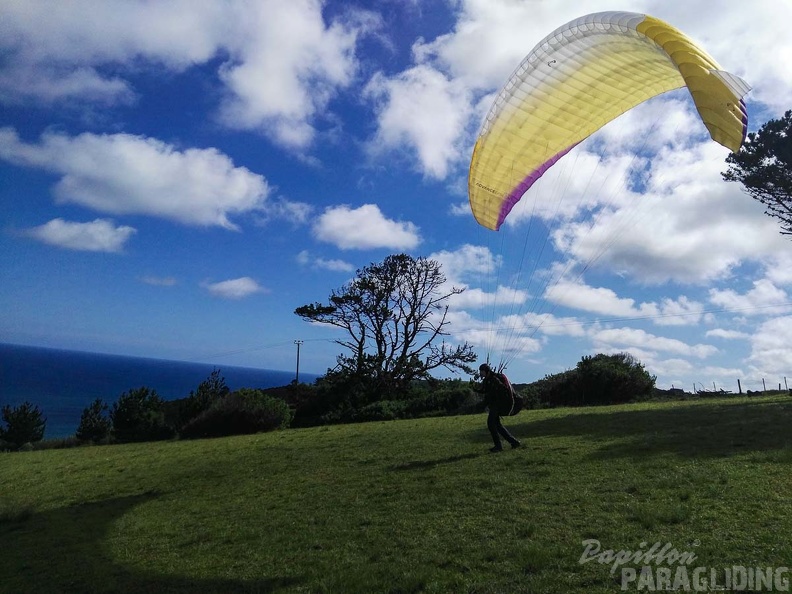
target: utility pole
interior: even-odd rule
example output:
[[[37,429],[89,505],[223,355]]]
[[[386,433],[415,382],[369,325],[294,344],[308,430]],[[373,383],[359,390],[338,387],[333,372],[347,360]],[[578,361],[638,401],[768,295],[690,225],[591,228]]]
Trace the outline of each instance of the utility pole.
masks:
[[[295,383],[299,383],[299,377],[300,355],[300,347],[302,343],[303,345],[304,340],[295,340],[294,342],[297,346],[297,357],[296,374]]]

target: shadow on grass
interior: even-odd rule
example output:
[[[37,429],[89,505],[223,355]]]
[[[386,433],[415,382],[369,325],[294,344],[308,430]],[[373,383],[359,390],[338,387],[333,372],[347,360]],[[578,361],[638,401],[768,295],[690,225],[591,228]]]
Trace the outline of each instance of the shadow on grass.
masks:
[[[421,470],[428,470],[440,465],[449,464],[463,460],[476,458],[482,455],[478,453],[471,453],[469,454],[463,454],[440,459],[428,460],[420,460],[412,461],[392,466],[390,470],[400,471]]]
[[[769,452],[792,449],[792,433],[788,430],[792,422],[792,402],[747,402],[699,405],[649,410],[622,410],[611,412],[601,409],[596,412],[573,412],[566,416],[528,422],[528,414],[508,427],[518,438],[530,440],[535,437],[581,437],[591,441],[591,458],[602,459],[624,457],[641,458],[649,455],[670,453],[686,457],[723,457],[750,452]]]
[[[158,497],[158,493],[152,492],[139,495],[115,498],[39,513],[27,511],[13,514],[4,514],[0,519],[0,541],[6,544],[2,552],[3,561],[0,565],[0,592],[71,593],[87,594],[112,592],[121,594],[156,593],[256,593],[273,592],[296,584],[298,579],[279,577],[250,580],[193,578],[186,576],[153,574],[126,567],[113,560],[107,549],[107,540],[112,524],[136,506]]]

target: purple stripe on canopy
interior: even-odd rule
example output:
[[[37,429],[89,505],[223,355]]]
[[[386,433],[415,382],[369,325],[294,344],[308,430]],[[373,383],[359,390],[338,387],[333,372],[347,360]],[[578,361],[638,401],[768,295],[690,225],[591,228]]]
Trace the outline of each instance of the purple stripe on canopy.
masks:
[[[525,193],[546,171],[550,167],[575,147],[579,142],[570,146],[563,151],[557,154],[526,176],[508,196],[501,206],[495,230],[499,230],[505,219],[512,209]]]

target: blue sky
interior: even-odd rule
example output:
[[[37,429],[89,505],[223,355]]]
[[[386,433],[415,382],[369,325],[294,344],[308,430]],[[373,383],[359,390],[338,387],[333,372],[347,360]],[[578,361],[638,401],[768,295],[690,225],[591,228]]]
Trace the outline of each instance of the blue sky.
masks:
[[[614,121],[562,159],[529,191],[497,234],[477,225],[467,205],[466,176],[475,135],[494,95],[533,46],[552,30],[585,12],[620,10],[643,12],[668,21],[702,44],[725,69],[745,79],[753,88],[747,99],[751,131],[792,107],[792,41],[784,24],[792,18],[789,2],[713,0],[604,2],[489,0],[326,2],[304,0],[244,2],[0,1],[0,7],[0,342],[286,370],[295,366],[295,340],[302,340],[301,371],[323,373],[340,353],[335,330],[307,324],[292,313],[301,305],[325,300],[361,267],[398,252],[438,259],[453,285],[467,288],[450,309],[449,342],[471,341],[484,361],[510,351],[508,372],[514,381],[526,382],[573,367],[584,354],[630,352],[658,377],[659,387],[706,387],[756,389],[792,380],[792,244],[738,185],[721,181],[728,151],[710,140],[684,90],[652,100]]]

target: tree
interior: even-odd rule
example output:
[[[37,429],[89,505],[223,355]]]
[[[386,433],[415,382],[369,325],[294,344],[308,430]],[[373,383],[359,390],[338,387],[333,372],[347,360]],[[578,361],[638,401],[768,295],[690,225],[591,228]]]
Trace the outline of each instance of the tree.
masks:
[[[25,444],[39,441],[43,439],[46,423],[46,419],[39,408],[26,401],[17,407],[2,406],[2,418],[7,427],[0,427],[0,440],[5,441],[17,447],[17,448]]]
[[[446,279],[437,261],[400,254],[388,256],[382,263],[372,264],[357,271],[355,279],[338,290],[332,291],[328,304],[315,303],[297,308],[294,313],[307,321],[330,325],[344,329],[348,336],[335,342],[349,350],[349,354],[338,356],[338,372],[359,379],[366,378],[382,396],[403,392],[415,379],[429,379],[431,371],[443,367],[473,373],[468,364],[474,362],[476,357],[471,346],[466,343],[460,345],[436,344],[437,340],[447,335],[449,297],[462,293],[464,289],[446,286]]]
[[[214,369],[208,377],[199,384],[196,391],[191,391],[186,404],[186,421],[190,420],[206,410],[216,401],[225,397],[231,392],[225,381],[224,377],[220,375],[220,369]]]
[[[656,376],[650,375],[639,361],[627,353],[619,353],[610,355],[599,354],[592,356],[584,356],[574,369],[547,376],[531,385],[531,395],[542,402],[556,406],[561,405],[565,406],[611,404],[627,402],[651,394],[655,386]]]
[[[171,433],[165,422],[164,401],[156,391],[144,386],[122,394],[112,407],[110,413],[115,438],[120,441],[143,441],[161,439],[170,437]]]
[[[80,423],[76,432],[76,437],[81,440],[97,442],[107,439],[112,428],[112,423],[110,419],[107,415],[108,407],[101,399],[97,398],[93,403],[84,409],[81,415]]]
[[[185,438],[215,437],[256,433],[288,427],[295,415],[285,401],[270,395],[261,389],[242,388],[234,392],[213,400],[208,408],[187,423],[182,430],[181,436]]]
[[[745,191],[753,198],[761,202],[766,208],[766,214],[781,221],[782,235],[792,235],[792,111],[787,111],[781,119],[767,121],[758,132],[748,134],[747,140],[738,152],[730,154],[725,161],[731,166],[723,175],[724,180],[742,182]]]
[[[611,404],[627,402],[632,400],[639,396],[650,395],[655,385],[656,377],[649,374],[641,363],[628,353],[618,353],[613,355],[598,354],[594,356],[584,356],[576,367],[576,388],[577,396],[582,404]]]

